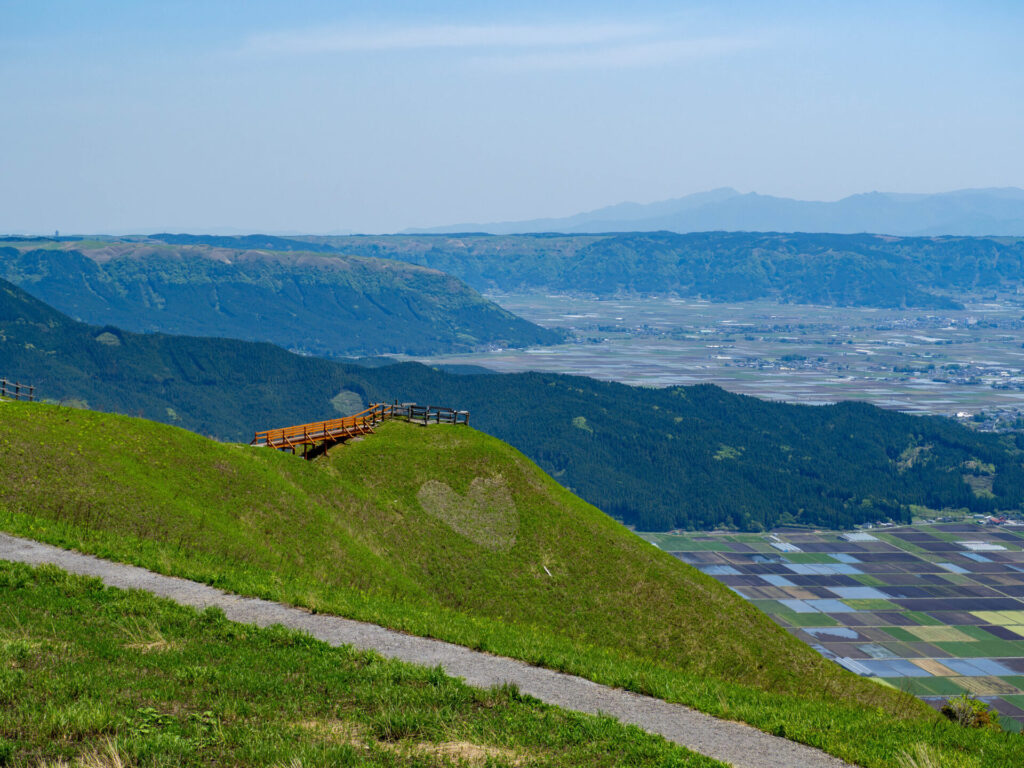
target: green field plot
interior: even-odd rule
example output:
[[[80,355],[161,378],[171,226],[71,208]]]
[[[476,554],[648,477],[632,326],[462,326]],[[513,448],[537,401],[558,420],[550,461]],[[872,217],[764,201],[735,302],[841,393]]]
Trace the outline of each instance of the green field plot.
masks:
[[[877,531],[872,531],[873,535],[880,540],[890,544],[904,551],[923,556],[930,554],[926,550],[912,543],[895,536],[885,533]]]
[[[864,585],[868,586],[883,587],[888,586],[885,582],[869,574],[853,574],[852,578]]]
[[[694,551],[706,551],[729,552],[733,550],[727,540],[703,541],[696,541],[691,537],[683,535],[656,533],[639,533],[638,535],[645,540],[655,544],[665,551],[679,552]]]
[[[911,619],[920,625],[929,626],[940,626],[943,624],[939,620],[921,611],[904,611],[902,615]]]
[[[1020,691],[1024,692],[1024,675],[1011,675],[1007,676],[1003,676],[1002,679],[1011,684],[1017,687]],[[1024,696],[1024,693],[1020,694]]]
[[[788,618],[788,614],[800,615],[819,616],[822,614],[796,614],[792,611],[784,606],[776,600],[751,600],[750,603],[766,613],[773,616],[778,615],[784,615]]]
[[[775,600],[750,600],[751,603],[770,615],[785,622],[788,626],[801,627],[837,626],[841,623],[829,615],[817,612],[797,613]]]
[[[961,540],[975,538],[975,534],[971,533],[969,534],[961,532],[952,532],[945,530],[940,526],[922,526],[917,529],[929,533],[939,540],[950,542],[960,541]],[[985,530],[979,526],[979,531]]]
[[[750,545],[765,543],[765,535],[761,533],[748,533],[746,534],[736,534],[726,537],[728,541],[733,541]]]
[[[963,694],[966,690],[948,677],[921,677],[919,678],[882,678],[888,683],[894,687],[917,696],[953,696]]]
[[[895,626],[886,626],[881,628],[884,632],[899,641],[910,642],[915,642],[921,639],[915,635],[910,633],[906,628]]]
[[[976,583],[969,575],[965,574],[951,573],[946,571],[940,567],[936,567],[936,571],[943,579],[956,586],[970,586]]]
[[[1017,658],[1024,657],[1024,641],[1019,642],[996,639],[990,640],[979,640],[972,642],[938,642],[934,644],[952,656],[965,658],[978,657],[1004,657]]]
[[[1006,717],[1000,717],[1000,724],[1003,730],[1009,732],[1019,734],[1024,729],[1024,725],[1021,721]],[[1010,697],[1004,696],[1000,699],[1006,700]]]
[[[784,611],[776,615],[786,619],[793,627],[815,627],[838,626],[842,623],[827,614],[817,613],[808,613],[800,614]]]
[[[856,610],[867,611],[900,611],[899,606],[885,599],[870,599],[844,599],[840,601]]]

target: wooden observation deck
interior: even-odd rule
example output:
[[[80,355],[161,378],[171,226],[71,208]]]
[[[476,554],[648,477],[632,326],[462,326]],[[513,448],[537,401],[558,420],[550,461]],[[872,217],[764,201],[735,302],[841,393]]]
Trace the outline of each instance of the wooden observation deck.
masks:
[[[372,433],[377,424],[390,419],[400,419],[419,424],[469,424],[469,412],[434,406],[420,406],[414,403],[395,404],[377,403],[354,415],[323,421],[256,432],[250,445],[258,447],[269,447],[279,450],[289,450],[294,454],[301,445],[304,458],[313,458],[321,453],[326,453],[329,447],[353,438]]]

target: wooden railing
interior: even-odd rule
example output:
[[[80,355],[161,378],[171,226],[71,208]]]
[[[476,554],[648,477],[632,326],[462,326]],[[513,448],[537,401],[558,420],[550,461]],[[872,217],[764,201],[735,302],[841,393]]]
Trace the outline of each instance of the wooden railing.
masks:
[[[321,442],[326,450],[327,445],[371,433],[376,425],[383,421],[396,418],[423,424],[469,424],[469,412],[434,406],[420,406],[414,403],[397,403],[391,404],[377,403],[354,415],[330,420],[256,432],[250,445],[295,451],[298,446],[314,446]],[[304,448],[304,455],[308,455],[308,448]]]
[[[300,425],[256,432],[250,445],[280,448],[293,448],[299,445],[309,445],[325,441],[336,441],[372,432],[373,426],[387,418],[384,414],[385,405],[375,404],[369,408],[352,416]]]
[[[19,382],[11,382],[4,378],[0,378],[0,397],[18,400],[25,399],[23,400],[34,401],[34,392],[35,388],[33,385],[23,384]]]
[[[389,409],[388,418],[404,418],[409,421],[416,421],[424,424],[435,423],[463,424],[468,426],[469,420],[469,412],[438,406],[420,406],[414,403],[408,403],[400,404],[396,403],[385,407]]]

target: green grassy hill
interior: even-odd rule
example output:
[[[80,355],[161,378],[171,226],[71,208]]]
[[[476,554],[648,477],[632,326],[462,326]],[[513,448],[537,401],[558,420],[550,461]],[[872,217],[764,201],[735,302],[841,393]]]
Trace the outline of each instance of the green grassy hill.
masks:
[[[557,343],[563,335],[520,318],[479,295],[458,279],[429,268],[391,260],[266,249],[224,248],[111,239],[104,241],[0,241],[0,276],[22,287],[44,301],[85,322],[108,324],[131,330],[267,341],[301,353],[329,356],[391,353],[428,354],[494,345],[517,346]]]
[[[264,449],[216,443],[182,430],[134,419],[45,405],[6,402],[0,407],[0,527],[11,532],[196,579],[237,592],[278,599],[508,655],[687,704],[809,743],[867,766],[893,766],[899,752],[925,742],[945,754],[943,765],[1003,766],[1024,760],[1024,741],[1014,736],[963,730],[946,723],[914,698],[856,677],[819,656],[720,584],[641,540],[561,487],[513,448],[470,428],[386,423],[378,433],[313,462]]]
[[[0,562],[0,581],[4,610],[0,614],[0,765],[118,768],[125,766],[326,766],[435,767],[461,765],[502,768],[518,765],[563,767],[636,765],[713,768],[723,765],[612,720],[569,713],[519,695],[514,688],[473,689],[439,672],[325,644],[279,627],[265,629],[229,623],[217,608],[200,613],[138,591],[107,590],[97,580],[71,576],[57,569]]]

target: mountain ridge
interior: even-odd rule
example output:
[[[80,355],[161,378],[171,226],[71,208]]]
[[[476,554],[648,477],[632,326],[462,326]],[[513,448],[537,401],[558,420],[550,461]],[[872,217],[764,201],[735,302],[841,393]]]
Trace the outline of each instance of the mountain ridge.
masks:
[[[729,186],[646,204],[624,202],[565,217],[410,228],[398,234],[446,234],[483,232],[493,234],[559,232],[568,234],[670,231],[680,233],[722,231],[773,232],[806,232],[848,234],[871,233],[910,236],[945,235],[994,236],[1024,235],[1024,189],[1013,187],[973,188],[940,193],[886,193],[875,191],[850,195],[835,201],[809,201],[751,192],[742,194]]]
[[[604,297],[671,295],[721,301],[741,301],[766,298],[788,303],[828,305],[945,309],[961,308],[960,297],[980,291],[1016,291],[1024,278],[1024,239],[1011,237],[936,236],[914,237],[867,234],[724,232],[677,233],[660,231],[609,234],[405,235],[346,238],[304,238],[342,252],[381,256],[431,266],[459,277],[478,290],[505,293],[548,291]]]
[[[239,249],[207,244],[174,244],[157,241],[35,241],[0,246],[0,275],[68,314],[94,324],[110,324],[133,331],[222,337],[271,342],[301,353],[334,356],[392,353],[430,354],[457,349],[469,350],[486,346],[525,346],[557,343],[563,336],[518,317],[483,297],[459,279],[427,266],[357,255],[344,255],[316,247],[259,236]],[[293,246],[288,250],[268,250],[251,246],[265,244],[280,247],[282,242]]]

